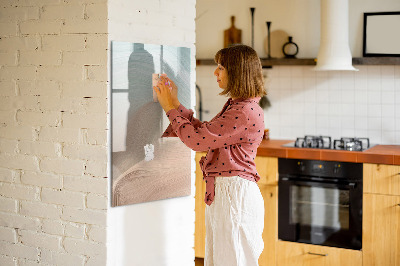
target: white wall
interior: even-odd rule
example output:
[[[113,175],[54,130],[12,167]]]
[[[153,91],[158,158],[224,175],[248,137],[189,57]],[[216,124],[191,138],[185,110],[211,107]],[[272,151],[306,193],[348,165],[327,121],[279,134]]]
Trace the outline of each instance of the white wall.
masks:
[[[0,265],[104,265],[106,260],[106,225],[108,184],[106,177],[107,150],[106,146],[107,110],[107,8],[106,1],[93,0],[81,1],[25,1],[1,0],[0,5],[0,190]]]
[[[223,46],[223,30],[230,28],[230,16],[234,15],[236,18],[235,26],[242,30],[242,41],[244,44],[251,45],[251,18],[250,7],[255,7],[254,24],[254,48],[258,52],[260,57],[266,57],[264,42],[267,35],[266,21],[271,21],[271,31],[282,30],[288,33],[299,46],[298,58],[313,58],[317,56],[318,52],[320,33],[320,0],[282,0],[278,1],[270,0],[223,0],[219,1],[209,0],[203,0],[197,4],[196,32],[197,58],[213,58],[215,52]],[[349,37],[350,47],[353,57],[362,57],[362,52],[363,12],[400,11],[400,2],[397,0],[349,0]]]
[[[292,139],[308,134],[325,134],[335,138],[344,137],[370,137],[372,143],[389,144],[400,144],[400,66],[355,66],[360,72],[314,72],[310,66],[276,66],[263,72],[267,75],[266,85],[272,106],[265,114],[266,127],[270,129],[271,137],[277,139]],[[237,15],[238,28],[249,29],[243,43],[250,44],[250,15],[249,6],[256,6],[256,17],[262,12],[266,12],[265,17],[272,21],[272,26],[280,27],[288,32],[295,32],[294,36],[300,48],[299,57],[317,57],[319,42],[319,1],[234,1],[222,1],[217,4],[227,8],[215,10],[214,1],[202,1],[197,4],[197,58],[213,58],[214,53],[222,47],[222,30],[229,27],[229,17],[233,14]],[[350,46],[354,57],[362,55],[362,12],[385,11],[400,10],[400,2],[391,0],[373,1],[349,0],[350,17],[349,18]],[[208,110],[210,114],[203,114],[204,120],[210,120],[220,109],[226,100],[224,96],[216,96],[219,91],[213,72],[214,66],[198,66],[196,83],[202,88],[203,102],[203,109]],[[261,57],[265,56],[262,44],[263,38],[267,35],[260,30],[256,32],[255,48]],[[258,23],[266,26],[264,19]]]
[[[147,266],[156,265],[186,266],[194,264],[194,197],[195,193],[194,180],[194,159],[192,165],[193,172],[192,177],[192,196],[120,207],[108,208],[108,265],[142,265]],[[109,2],[109,41],[121,41],[182,46],[191,48],[192,74],[191,80],[193,93],[192,98],[194,104],[195,64],[195,21],[195,7],[196,1],[177,0],[145,1],[138,0],[130,1],[117,0]]]

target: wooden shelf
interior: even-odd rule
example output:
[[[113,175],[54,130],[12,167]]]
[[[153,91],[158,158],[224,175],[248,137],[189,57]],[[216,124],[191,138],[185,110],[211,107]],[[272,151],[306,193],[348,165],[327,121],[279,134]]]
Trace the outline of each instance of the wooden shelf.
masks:
[[[352,61],[353,65],[400,65],[400,57],[362,57],[360,58],[353,58],[353,60]]]
[[[273,58],[269,59],[265,58],[260,58],[263,67],[270,67],[278,65],[316,65],[316,59],[312,58]],[[355,65],[400,65],[400,57],[363,57],[359,58],[353,58],[352,62],[354,66]],[[196,59],[196,65],[216,65],[213,59]]]

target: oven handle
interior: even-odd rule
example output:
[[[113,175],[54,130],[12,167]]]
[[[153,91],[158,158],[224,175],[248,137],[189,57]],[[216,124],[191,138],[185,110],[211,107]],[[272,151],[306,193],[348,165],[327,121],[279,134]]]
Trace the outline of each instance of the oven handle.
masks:
[[[349,189],[353,189],[357,186],[355,182],[342,182],[328,181],[324,181],[306,180],[297,178],[281,177],[279,181],[288,182],[295,185],[301,185],[314,186],[316,185],[320,187],[333,187]]]

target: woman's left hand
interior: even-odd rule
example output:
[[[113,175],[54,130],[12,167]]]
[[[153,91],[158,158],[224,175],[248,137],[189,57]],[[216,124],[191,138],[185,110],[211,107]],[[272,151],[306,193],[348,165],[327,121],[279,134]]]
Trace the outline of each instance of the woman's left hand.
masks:
[[[171,93],[168,82],[163,82],[159,81],[157,85],[153,87],[153,90],[156,92],[158,100],[162,108],[163,108],[166,114],[170,109],[175,109],[172,100]]]

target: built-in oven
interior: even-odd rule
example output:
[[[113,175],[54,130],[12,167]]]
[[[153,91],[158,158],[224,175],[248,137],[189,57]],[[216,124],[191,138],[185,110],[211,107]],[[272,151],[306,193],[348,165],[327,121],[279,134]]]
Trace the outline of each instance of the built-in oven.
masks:
[[[282,240],[351,249],[361,250],[362,246],[362,177],[363,171],[362,164],[357,163],[326,161],[289,159],[279,158],[278,163],[279,180],[278,207],[278,238]]]

